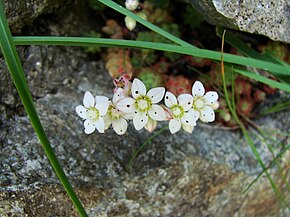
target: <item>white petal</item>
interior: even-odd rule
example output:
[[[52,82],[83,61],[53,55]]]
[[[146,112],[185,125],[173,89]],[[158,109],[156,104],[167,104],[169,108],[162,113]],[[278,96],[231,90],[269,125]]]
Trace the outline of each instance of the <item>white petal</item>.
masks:
[[[185,113],[185,114],[181,119],[182,124],[186,125],[195,126],[196,124],[197,119],[198,121],[199,116],[199,112],[192,109],[189,110],[189,111]]]
[[[196,81],[193,85],[192,90],[192,94],[194,97],[197,96],[203,96],[205,92],[204,86],[203,85],[200,81]]]
[[[153,88],[148,91],[147,95],[152,101],[152,103],[156,103],[160,102],[163,98],[165,93],[165,88],[163,87],[155,87],[157,88]]]
[[[190,94],[183,94],[179,95],[177,99],[178,99],[179,105],[182,106],[185,111],[187,111],[192,108],[193,100],[193,96]]]
[[[204,97],[204,99],[206,104],[211,106],[212,105],[218,100],[218,96],[217,92],[213,91],[210,91],[206,93]]]
[[[181,127],[181,123],[179,119],[171,119],[169,122],[169,129],[172,134],[173,134],[179,131]]]
[[[209,106],[204,106],[206,107],[202,108],[200,116],[200,120],[203,122],[207,123],[208,122],[213,122],[215,119],[215,114],[213,109]]]
[[[184,130],[185,131],[189,133],[193,133],[192,132],[194,128],[194,126],[186,125],[182,125],[182,127]]]
[[[175,96],[175,95],[168,91],[167,91],[165,95],[165,105],[169,108],[173,107],[172,106],[177,104],[177,100]]]
[[[108,114],[103,117],[105,124],[105,130],[109,128],[112,122],[111,119]]]
[[[95,108],[98,109],[100,117],[101,116],[107,115],[105,114],[107,113],[109,104],[107,103],[99,103],[95,105]]]
[[[134,102],[135,104],[135,99],[128,97],[126,98],[125,98],[121,100],[117,103],[116,108],[125,113],[131,113],[135,111],[135,107]]]
[[[84,119],[88,118],[87,117],[87,113],[88,109],[81,105],[80,105],[76,107],[76,111],[78,115],[79,116]]]
[[[132,95],[135,99],[139,97],[141,94],[141,96],[145,96],[146,94],[146,88],[143,82],[137,78],[136,77],[133,81],[131,89]]]
[[[161,106],[157,105],[155,105],[153,104],[151,109],[148,112],[149,115],[153,120],[162,121],[166,120],[166,116],[167,117],[165,112],[163,108]]]
[[[133,118],[135,114],[134,112],[130,113],[122,113],[122,117],[123,117],[128,120],[133,120]]]
[[[147,124],[148,120],[148,114],[143,112],[137,112],[134,116],[133,120],[133,124],[136,130],[140,130],[141,129]]]
[[[121,88],[118,88],[114,94],[113,99],[113,103],[115,104],[122,99],[125,98],[125,90]]]
[[[149,117],[148,120],[147,124],[145,125],[145,129],[149,131],[150,133],[153,132],[153,131],[156,127],[157,125],[157,121],[152,119]]]
[[[102,103],[107,104],[111,101],[110,100],[108,97],[104,96],[96,96],[95,100],[96,98],[96,103]]]
[[[113,121],[112,124],[114,130],[118,135],[122,135],[126,132],[128,124],[126,120],[125,119],[121,117],[121,118],[118,119]]]
[[[105,127],[105,123],[103,118],[101,117],[100,117],[95,124],[96,125],[96,129],[101,133],[104,133]]]
[[[84,124],[85,132],[86,134],[90,134],[94,132],[96,128],[95,124],[96,123],[88,119],[86,120],[85,120]]]
[[[95,103],[95,100],[92,94],[88,91],[86,91],[84,97],[83,101],[84,107],[88,108],[93,107],[94,107]]]

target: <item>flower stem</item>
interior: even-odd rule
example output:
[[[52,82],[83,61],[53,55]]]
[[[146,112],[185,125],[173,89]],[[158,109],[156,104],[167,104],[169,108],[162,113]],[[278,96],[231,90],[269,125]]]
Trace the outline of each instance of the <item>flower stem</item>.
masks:
[[[168,126],[166,126],[162,128],[153,135],[151,136],[142,144],[141,145],[137,150],[137,151],[134,152],[133,155],[128,163],[128,166],[131,167],[133,162],[139,154],[140,152],[144,147],[144,146],[150,142],[152,141],[150,140],[152,140],[164,131],[168,129]]]

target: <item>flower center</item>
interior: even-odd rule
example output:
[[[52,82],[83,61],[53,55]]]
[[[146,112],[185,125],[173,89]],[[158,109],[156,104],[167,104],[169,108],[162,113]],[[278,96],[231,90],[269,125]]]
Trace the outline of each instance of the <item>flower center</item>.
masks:
[[[193,105],[195,108],[200,109],[204,107],[204,101],[200,98],[196,100],[195,100],[193,104]]]
[[[90,119],[99,119],[99,113],[98,109],[94,108],[94,107],[90,108],[89,108],[87,112],[87,118]]]
[[[120,114],[120,110],[116,108],[112,105],[111,104],[108,108],[108,114],[112,120],[114,120],[119,119],[121,115]]]
[[[179,105],[175,105],[171,108],[172,114],[173,112],[173,117],[176,118],[181,118],[184,114],[184,109]]]
[[[150,110],[150,109],[152,106],[152,100],[147,96],[141,96],[137,98],[135,103],[137,110],[142,111],[140,112],[144,112]]]

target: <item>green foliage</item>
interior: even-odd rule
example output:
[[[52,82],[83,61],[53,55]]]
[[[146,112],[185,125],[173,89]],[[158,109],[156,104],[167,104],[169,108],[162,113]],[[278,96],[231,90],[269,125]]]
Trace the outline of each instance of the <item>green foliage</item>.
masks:
[[[107,6],[103,4],[96,0],[87,0],[89,5],[93,10],[100,11],[104,11],[107,7]]]
[[[164,43],[172,43],[170,40],[165,38],[160,35],[155,33],[156,32],[143,31],[142,32],[138,32],[138,35],[136,39],[138,41],[148,41]],[[164,24],[160,27],[175,36],[178,37],[180,37],[180,33],[178,27],[178,25],[174,23],[170,23],[172,24]],[[181,55],[176,53],[168,52],[164,52],[164,56],[168,58],[170,61],[174,61],[181,57]],[[156,54],[155,56],[153,52],[147,52],[147,58],[145,61],[146,64],[152,64],[156,58]]]
[[[97,53],[101,51],[101,48],[98,46],[92,46],[88,47],[85,47],[84,49],[86,53],[90,53],[92,54]],[[86,37],[99,38],[101,37],[101,33],[94,31],[92,31],[85,35]]]
[[[190,26],[191,26],[192,29],[198,28],[204,20],[204,19],[191,5],[187,5],[185,8],[185,12],[182,15],[184,23]]]
[[[144,68],[140,73],[138,76],[138,78],[142,80],[142,81],[145,85],[147,89],[148,90],[152,88],[160,86],[162,83],[161,75],[160,77],[156,72],[149,68]]]
[[[140,31],[142,32],[138,32],[138,35],[136,39],[138,41],[147,41],[163,43],[172,43],[172,41],[168,39],[161,36],[162,35],[157,34],[154,32],[144,31]],[[162,23],[161,28],[168,32],[177,37],[180,37],[180,33],[178,27],[178,25],[174,23],[170,23],[172,24],[163,24]]]
[[[168,8],[170,4],[170,0],[146,0],[148,1],[156,7],[163,9],[168,9]]]

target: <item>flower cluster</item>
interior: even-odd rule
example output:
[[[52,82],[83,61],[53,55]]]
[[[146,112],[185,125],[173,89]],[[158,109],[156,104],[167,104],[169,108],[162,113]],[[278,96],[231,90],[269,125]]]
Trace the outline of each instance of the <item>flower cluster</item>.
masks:
[[[215,115],[214,110],[218,108],[218,94],[214,91],[210,91],[206,93],[203,85],[200,81],[196,81],[192,87],[192,94],[182,94],[177,97],[169,91],[165,92],[165,87],[158,87],[147,90],[143,82],[136,77],[131,84],[127,76],[123,76],[119,79],[114,81],[115,86],[113,99],[111,101],[108,97],[102,96],[98,96],[94,97],[88,90],[84,95],[83,104],[76,107],[76,112],[84,121],[84,130],[86,134],[91,134],[97,129],[98,132],[102,133],[112,125],[113,129],[119,136],[126,132],[128,125],[128,121],[131,119],[136,130],[140,130],[144,128],[151,132],[155,129],[158,121],[169,121],[169,129],[172,134],[176,133],[182,128],[187,132],[191,133],[198,120],[206,123],[215,121]],[[165,106],[158,104],[164,99]]]

